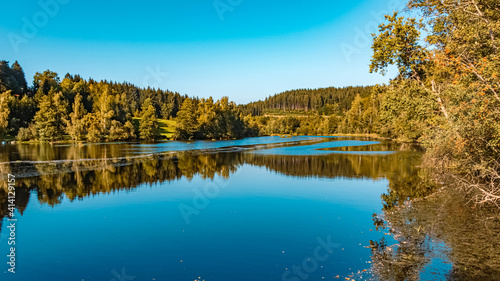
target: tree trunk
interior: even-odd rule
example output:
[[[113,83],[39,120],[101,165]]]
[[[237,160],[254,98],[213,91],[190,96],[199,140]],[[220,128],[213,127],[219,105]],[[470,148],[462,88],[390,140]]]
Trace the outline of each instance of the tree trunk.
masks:
[[[446,118],[447,119],[449,119],[449,115],[440,96],[440,94],[438,90],[436,89],[436,85],[434,80],[431,81],[432,86],[432,90],[433,92],[436,96],[437,101],[441,111]]]

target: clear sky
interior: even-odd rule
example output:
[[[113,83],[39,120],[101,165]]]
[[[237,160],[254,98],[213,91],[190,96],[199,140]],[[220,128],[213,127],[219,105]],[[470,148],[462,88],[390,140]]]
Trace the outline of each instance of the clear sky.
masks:
[[[24,69],[29,84],[35,72],[49,69],[58,73],[62,78],[67,72],[87,78],[127,81],[140,86],[160,87],[192,96],[219,98],[226,95],[239,104],[261,99],[269,95],[297,88],[340,87],[352,85],[370,85],[387,82],[391,75],[384,77],[377,74],[369,74],[368,68],[371,55],[371,35],[385,14],[395,9],[402,10],[403,0],[266,0],[167,0],[161,1],[85,0],[24,0],[20,1],[1,1],[0,6],[0,59],[13,62],[17,59]]]

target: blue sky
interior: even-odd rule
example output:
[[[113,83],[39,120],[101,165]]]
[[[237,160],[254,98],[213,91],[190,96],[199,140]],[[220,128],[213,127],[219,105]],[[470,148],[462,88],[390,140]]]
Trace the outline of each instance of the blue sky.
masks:
[[[142,86],[160,87],[192,96],[219,98],[226,95],[239,104],[261,99],[270,95],[290,89],[356,85],[369,85],[387,82],[392,73],[385,77],[367,72],[371,54],[370,35],[386,13],[403,7],[403,0],[312,0],[306,1],[286,0],[227,0],[141,1],[51,0],[1,1],[0,8],[3,12],[0,18],[0,59],[20,62],[30,83],[35,72],[47,69],[58,72],[62,78],[66,73],[79,74],[86,78],[126,81]]]

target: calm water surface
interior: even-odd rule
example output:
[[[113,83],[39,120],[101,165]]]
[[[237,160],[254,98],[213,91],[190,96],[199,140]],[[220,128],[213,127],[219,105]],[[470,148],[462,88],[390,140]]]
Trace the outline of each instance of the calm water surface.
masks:
[[[360,139],[308,137],[279,138],[265,137],[232,141],[168,142],[156,144],[122,143],[82,145],[2,145],[0,153],[3,184],[8,173],[16,175],[16,274],[8,273],[8,212],[6,191],[0,189],[2,224],[0,235],[1,280],[247,280],[456,280],[480,276],[486,280],[498,277],[498,248],[495,238],[481,245],[481,250],[466,249],[465,240],[474,245],[481,222],[460,204],[460,199],[449,195],[428,197],[437,189],[421,165],[421,150],[411,145]],[[457,229],[467,230],[457,238]],[[480,259],[490,262],[477,265]],[[494,230],[498,224],[486,225]],[[464,217],[470,222],[464,225]]]

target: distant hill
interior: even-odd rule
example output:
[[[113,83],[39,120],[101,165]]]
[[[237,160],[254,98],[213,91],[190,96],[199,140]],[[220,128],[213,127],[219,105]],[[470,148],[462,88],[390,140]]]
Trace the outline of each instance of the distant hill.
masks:
[[[283,92],[267,98],[263,101],[254,102],[244,105],[240,105],[240,108],[245,115],[251,114],[254,116],[261,116],[271,112],[297,111],[310,112],[328,113],[328,111],[348,111],[356,95],[359,94],[363,97],[369,96],[373,86],[358,86],[356,87],[351,87],[337,88],[333,87],[314,89],[300,89]]]

